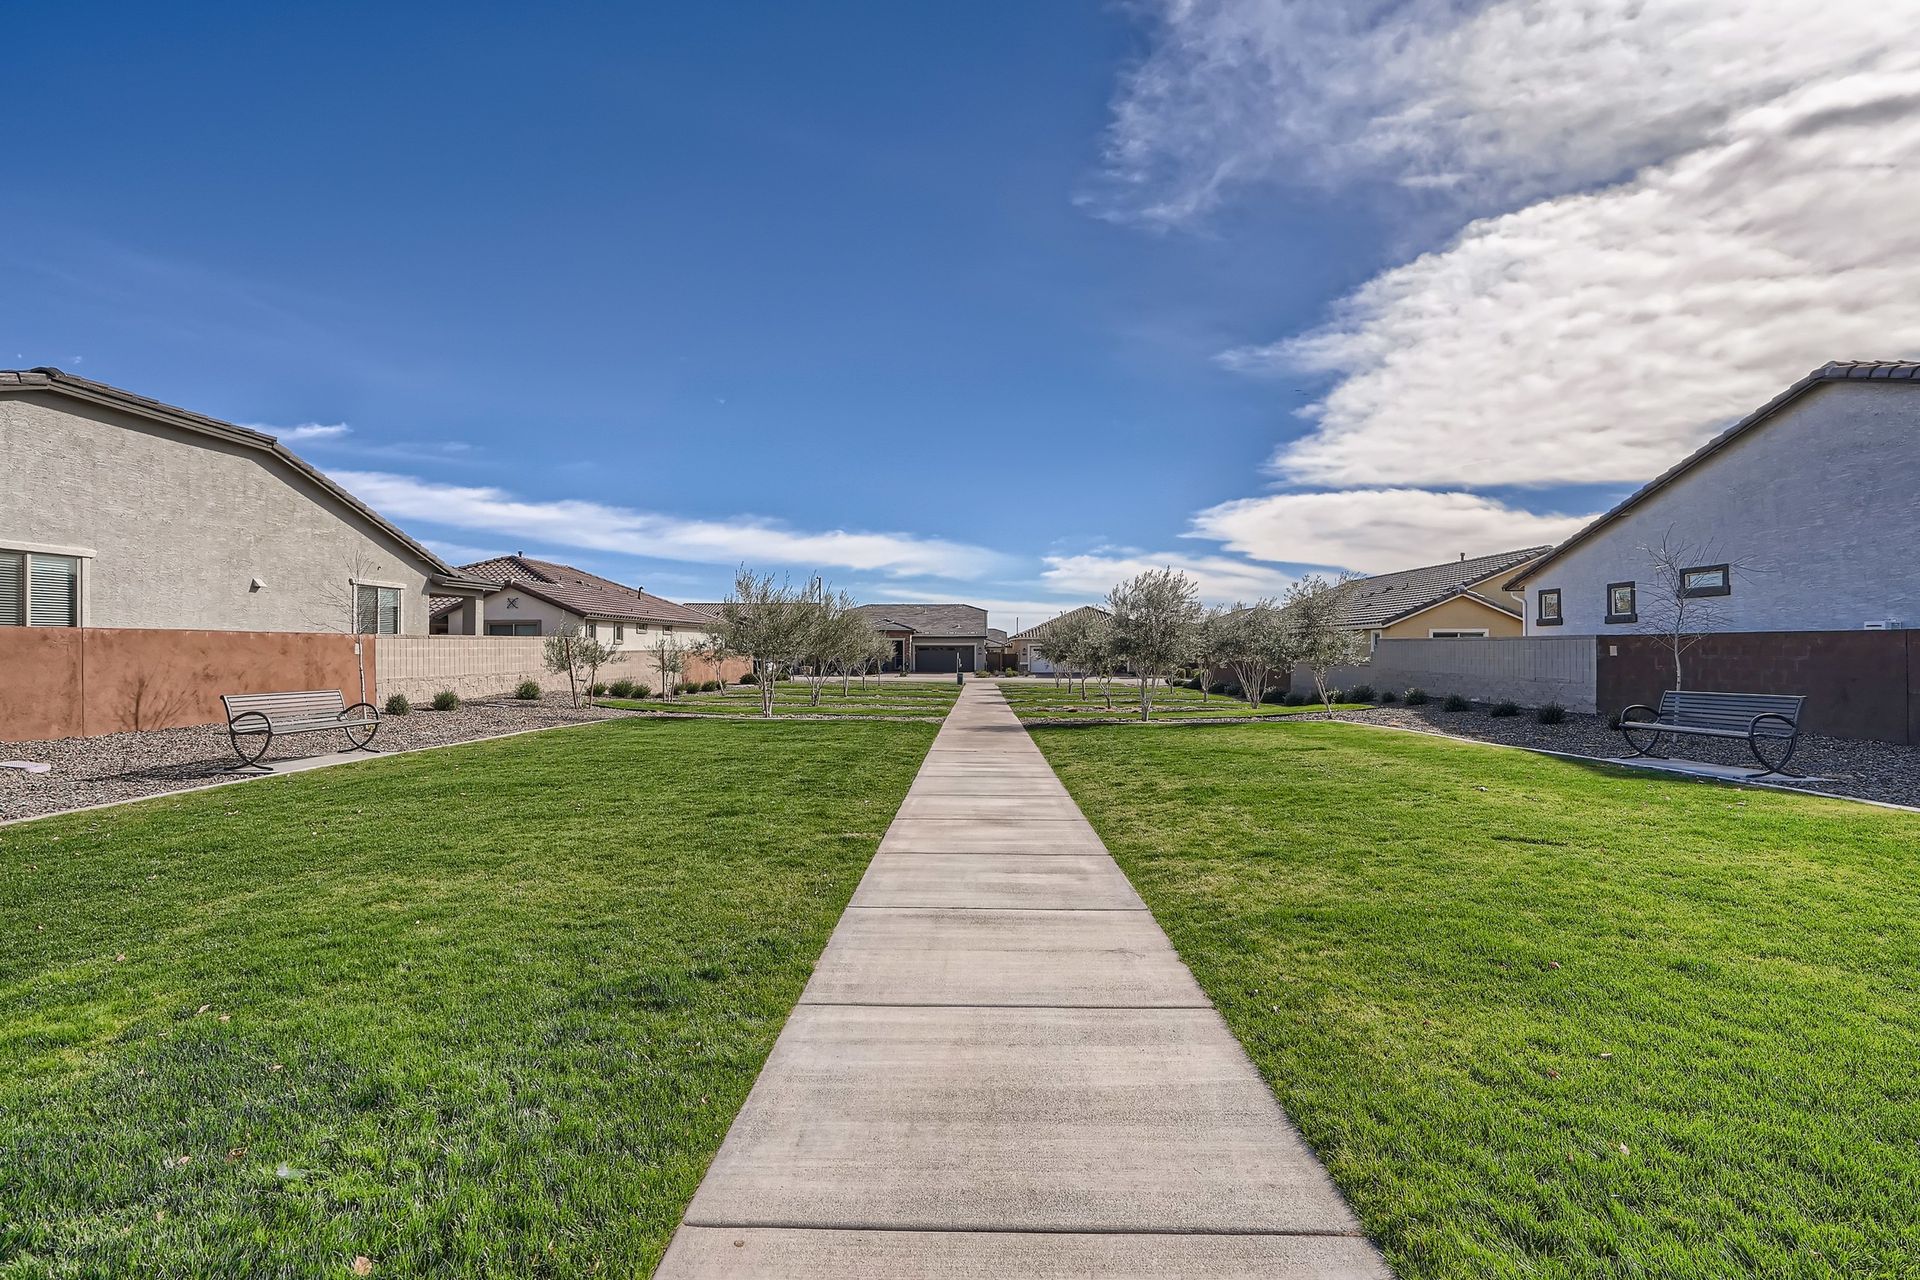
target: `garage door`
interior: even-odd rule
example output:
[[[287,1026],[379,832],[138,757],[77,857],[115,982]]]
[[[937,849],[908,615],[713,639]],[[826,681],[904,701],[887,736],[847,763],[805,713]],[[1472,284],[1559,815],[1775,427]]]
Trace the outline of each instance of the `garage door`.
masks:
[[[948,673],[974,670],[974,650],[972,646],[915,646],[915,670],[919,672]]]

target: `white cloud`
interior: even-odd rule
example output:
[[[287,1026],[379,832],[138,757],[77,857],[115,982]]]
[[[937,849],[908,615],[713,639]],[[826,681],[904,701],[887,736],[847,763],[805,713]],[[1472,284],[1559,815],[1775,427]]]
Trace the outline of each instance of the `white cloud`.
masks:
[[[1202,598],[1211,603],[1239,602],[1282,593],[1296,577],[1273,567],[1222,556],[1146,552],[1129,548],[1100,548],[1086,554],[1045,556],[1041,580],[1048,588],[1097,602],[1115,585],[1144,571],[1171,566],[1196,580]]]
[[[1380,489],[1317,493],[1287,493],[1235,500],[1200,511],[1188,536],[1218,541],[1231,551],[1261,560],[1291,562],[1379,573],[1508,550],[1561,541],[1590,520],[1590,515],[1535,515],[1475,494],[1411,489]]]
[[[328,424],[306,423],[290,427],[280,427],[258,424],[242,424],[252,430],[275,436],[281,443],[293,443],[337,440],[351,433],[352,428],[344,423]]]
[[[388,472],[332,471],[332,477],[385,516],[495,534],[519,546],[540,543],[637,556],[733,566],[740,563],[789,565],[804,569],[847,568],[897,575],[922,575],[960,578],[979,577],[999,563],[999,557],[982,547],[906,534],[794,530],[756,516],[725,520],[692,519],[580,500],[528,501],[494,487],[448,485]]]
[[[1377,277],[1337,305],[1328,323],[1304,335],[1223,354],[1227,368],[1330,375],[1333,387],[1304,413],[1312,429],[1276,452],[1274,471],[1295,485],[1473,487],[1641,482],[1826,359],[1920,355],[1920,218],[1920,44],[1883,38],[1920,15],[1917,0],[1574,0],[1550,6],[1503,0],[1467,13],[1439,0],[1370,8],[1224,0],[1170,6],[1159,47],[1122,91],[1110,149],[1119,187],[1133,193],[1132,216],[1159,223],[1191,222],[1236,181],[1273,178],[1288,164],[1323,181],[1382,176],[1449,189],[1470,208],[1523,208],[1470,221],[1451,243]]]

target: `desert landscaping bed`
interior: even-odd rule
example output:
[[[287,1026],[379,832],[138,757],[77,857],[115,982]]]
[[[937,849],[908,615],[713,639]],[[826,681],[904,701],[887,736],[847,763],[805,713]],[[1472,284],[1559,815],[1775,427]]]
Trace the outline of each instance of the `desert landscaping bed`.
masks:
[[[0,759],[47,763],[54,767],[44,774],[0,768],[0,820],[24,818],[232,780],[227,770],[236,760],[223,724],[115,734],[91,738],[0,743]],[[374,744],[376,750],[393,751],[468,741],[517,731],[613,718],[623,713],[587,706],[574,708],[566,694],[550,693],[538,700],[494,699],[469,701],[448,712],[417,706],[409,715],[384,717]],[[343,735],[317,732],[277,740],[266,758],[268,762],[329,753],[346,747]]]

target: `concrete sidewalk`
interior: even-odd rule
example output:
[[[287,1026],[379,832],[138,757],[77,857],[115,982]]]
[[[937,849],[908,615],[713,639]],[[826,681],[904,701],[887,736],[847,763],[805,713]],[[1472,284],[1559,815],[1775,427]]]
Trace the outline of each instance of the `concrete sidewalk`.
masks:
[[[658,1270],[659,1277],[1210,1277],[1389,1277],[1342,1198],[994,685],[974,682],[951,713]]]

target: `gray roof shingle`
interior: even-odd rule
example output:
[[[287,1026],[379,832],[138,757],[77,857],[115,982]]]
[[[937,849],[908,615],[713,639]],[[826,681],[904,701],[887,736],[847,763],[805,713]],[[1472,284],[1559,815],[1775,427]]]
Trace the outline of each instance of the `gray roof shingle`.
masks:
[[[1472,585],[1497,574],[1504,573],[1550,550],[1542,545],[1427,566],[1356,580],[1346,587],[1346,625],[1356,629],[1384,626],[1457,595],[1468,595],[1505,612],[1516,613],[1513,607],[1470,591]]]
[[[461,566],[461,573],[468,577],[512,586],[584,618],[706,627],[713,621],[709,615],[572,566],[512,554]],[[435,600],[436,615],[459,602],[444,598]]]

